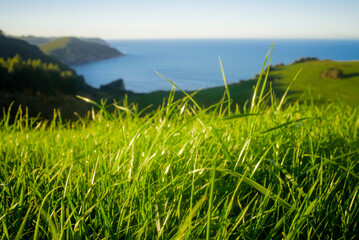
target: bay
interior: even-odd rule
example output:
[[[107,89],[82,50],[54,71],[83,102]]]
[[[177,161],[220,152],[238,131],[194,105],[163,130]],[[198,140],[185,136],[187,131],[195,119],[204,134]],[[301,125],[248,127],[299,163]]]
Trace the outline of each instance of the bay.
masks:
[[[121,78],[125,83],[126,89],[139,93],[171,89],[172,85],[155,73],[156,70],[185,90],[194,90],[223,85],[223,80],[218,57],[221,57],[228,84],[251,78],[261,70],[265,56],[273,41],[272,40],[246,39],[199,39],[197,40],[112,40],[108,41],[110,45],[125,54],[124,56],[81,65],[70,66],[79,74],[84,76],[87,83],[95,87],[102,85]],[[346,61],[359,59],[359,40],[275,40],[272,59],[272,65],[281,63],[290,64],[295,60],[304,57],[316,57],[320,59],[328,59]]]

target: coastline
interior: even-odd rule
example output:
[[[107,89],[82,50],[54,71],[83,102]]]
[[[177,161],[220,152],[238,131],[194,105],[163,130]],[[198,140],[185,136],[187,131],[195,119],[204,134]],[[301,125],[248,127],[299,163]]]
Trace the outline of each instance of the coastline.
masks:
[[[82,65],[71,66],[80,74],[84,76],[87,82],[94,88],[120,78],[124,80],[128,90],[147,93],[158,90],[170,90],[171,86],[154,72],[155,69],[169,79],[176,82],[180,87],[189,91],[204,88],[216,87],[222,84],[222,76],[217,56],[221,57],[228,83],[235,83],[241,80],[250,79],[261,70],[265,55],[273,41],[268,39],[219,39],[192,39],[180,40],[176,39],[166,40],[107,40],[111,46],[123,52],[126,56]],[[280,39],[275,41],[272,61],[272,65],[283,63],[288,65],[298,58],[315,56],[320,59],[332,59],[338,61],[354,61],[359,58],[359,40],[287,40]],[[341,43],[351,44],[342,46]],[[322,44],[323,41],[328,45]]]

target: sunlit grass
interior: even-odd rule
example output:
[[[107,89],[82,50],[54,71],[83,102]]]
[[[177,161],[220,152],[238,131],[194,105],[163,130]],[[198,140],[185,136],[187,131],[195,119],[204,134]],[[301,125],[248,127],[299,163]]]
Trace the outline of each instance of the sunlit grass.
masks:
[[[8,239],[23,238],[46,239],[281,239],[359,239],[359,206],[358,202],[359,180],[359,143],[358,139],[359,115],[356,109],[334,104],[317,106],[309,104],[285,104],[285,100],[277,100],[271,93],[266,94],[259,80],[258,91],[247,110],[230,105],[230,101],[224,97],[222,101],[208,108],[197,107],[191,95],[174,102],[174,91],[158,110],[151,113],[139,112],[134,104],[129,106],[126,101],[115,104],[117,110],[111,114],[100,104],[100,112],[92,113],[76,122],[62,122],[59,115],[51,122],[43,122],[27,118],[25,112],[19,113],[15,122],[10,125],[10,118],[4,118],[0,124],[0,175],[1,187],[0,204],[1,238]],[[228,89],[225,96],[230,97]]]

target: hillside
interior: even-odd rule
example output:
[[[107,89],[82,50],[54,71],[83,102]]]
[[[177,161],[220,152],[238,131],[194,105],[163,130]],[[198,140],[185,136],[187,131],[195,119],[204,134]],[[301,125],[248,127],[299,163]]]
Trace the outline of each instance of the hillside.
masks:
[[[345,61],[317,60],[315,61],[311,61],[293,64],[286,66],[278,66],[271,69],[270,74],[270,78],[273,82],[273,85],[278,91],[286,89],[298,71],[302,68],[302,70],[297,80],[292,85],[290,93],[294,99],[299,99],[302,93],[309,90],[313,96],[315,101],[324,103],[330,100],[337,102],[342,101],[347,104],[354,106],[359,106],[359,61]],[[304,101],[310,99],[308,94],[303,97]],[[330,72],[334,73],[337,72],[338,76],[330,76]]]
[[[44,44],[40,45],[40,48],[43,52],[56,58],[62,62],[69,65],[86,63],[115,57],[123,55],[122,53],[115,49],[103,44],[98,43],[98,40],[95,39],[83,40],[77,38],[69,37],[60,38]]]
[[[288,65],[271,66],[268,82],[266,89],[269,90],[269,83],[271,82],[274,91],[278,97],[282,96],[300,69],[302,70],[297,79],[290,88],[288,94],[287,101],[295,101],[301,99],[301,101],[313,101],[318,104],[324,104],[328,102],[341,102],[353,106],[359,106],[359,61],[342,62],[326,60],[316,60],[312,61],[306,61],[299,63],[295,63]],[[246,102],[250,100],[255,86],[258,79],[251,79],[247,81],[241,81],[238,83],[229,85],[229,91],[234,105],[238,104],[243,106]],[[155,108],[163,103],[163,98],[169,97],[169,91],[158,91],[140,95],[133,95],[128,101],[136,103],[142,108],[152,104]],[[222,98],[225,91],[224,85],[217,87],[205,89],[198,92],[194,97],[198,104],[204,106],[209,106],[216,103]],[[338,69],[343,75],[336,78],[325,77],[325,72],[332,69]],[[175,99],[179,99],[185,95],[177,90]]]
[[[46,63],[52,63],[57,65],[63,70],[70,70],[70,68],[53,57],[49,56],[45,54],[37,47],[26,42],[26,41],[13,38],[0,35],[0,57],[6,59],[15,57],[18,53],[24,60],[33,59],[38,59]]]
[[[53,118],[54,109],[60,109],[63,118],[78,118],[73,114],[76,112],[80,115],[84,116],[92,107],[76,97],[76,95],[85,96],[98,101],[104,96],[114,95],[118,95],[118,92],[125,93],[124,87],[120,92],[118,88],[114,90],[105,87],[105,90],[98,90],[86,84],[83,77],[76,74],[74,70],[52,57],[46,55],[35,46],[29,44],[22,40],[6,37],[0,34],[0,118],[3,114],[3,109],[7,110],[13,103],[10,115],[15,116],[18,106],[28,107],[28,116],[36,116],[40,113],[42,118]]]

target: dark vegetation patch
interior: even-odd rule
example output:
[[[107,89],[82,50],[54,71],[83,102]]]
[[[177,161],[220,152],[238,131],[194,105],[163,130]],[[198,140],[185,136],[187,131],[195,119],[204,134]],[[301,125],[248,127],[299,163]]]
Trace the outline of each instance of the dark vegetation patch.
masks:
[[[330,68],[321,73],[321,77],[323,78],[336,79],[340,79],[344,77],[344,74],[342,70],[340,69],[334,68]]]

